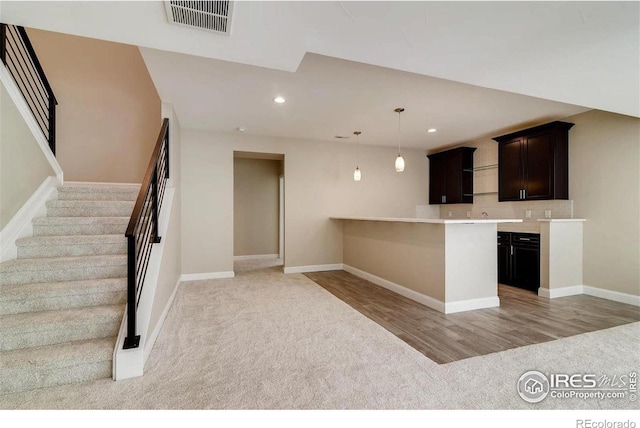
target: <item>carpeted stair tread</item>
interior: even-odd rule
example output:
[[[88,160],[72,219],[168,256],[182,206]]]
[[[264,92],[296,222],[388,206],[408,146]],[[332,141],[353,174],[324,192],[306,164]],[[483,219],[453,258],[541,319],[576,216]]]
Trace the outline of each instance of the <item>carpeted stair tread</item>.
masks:
[[[19,313],[60,310],[84,307],[105,305],[122,304],[126,302],[127,279],[119,278],[97,279],[93,280],[6,285],[0,287],[0,315],[15,314]]]
[[[135,201],[138,195],[140,189],[140,185],[101,185],[75,184],[68,185],[66,184],[57,188],[57,200],[112,200]]]
[[[109,337],[102,339],[92,339],[52,345],[0,352],[0,395],[60,385],[108,378],[112,377],[112,360],[116,337]]]
[[[79,269],[87,267],[98,266],[126,265],[127,258],[126,255],[102,255],[98,256],[71,257],[49,258],[34,258],[16,259],[7,261],[0,263],[0,273],[20,272],[31,271],[48,271],[54,269]]]
[[[124,305],[109,305],[86,308],[82,308],[31,313],[7,315],[0,316],[0,335],[31,331],[46,331],[55,329],[61,326],[67,326],[80,325],[90,323],[103,323],[114,322],[121,319],[124,311]]]
[[[16,244],[18,247],[25,246],[62,246],[77,245],[100,244],[119,244],[126,241],[124,234],[109,234],[107,235],[69,235],[47,236],[38,236],[26,237],[16,240]]]
[[[130,216],[136,201],[114,201],[76,200],[51,200],[46,202],[47,217],[76,217],[93,216],[97,217],[104,216]]]
[[[70,342],[80,340],[105,338],[117,335],[123,317],[125,305],[117,305],[99,306],[83,308],[19,314],[0,316],[0,351],[5,351]]]
[[[121,255],[127,253],[127,242],[124,234],[111,235],[69,235],[37,236],[21,238],[16,241],[17,251],[18,258],[33,258],[40,257],[44,258],[61,257],[91,256],[94,255]]]
[[[113,217],[40,217],[32,220],[34,236],[84,235],[121,234],[125,233],[128,224],[130,220],[130,216],[117,216]]]
[[[125,230],[131,216],[118,216],[76,217],[67,217],[61,216],[59,217],[38,217],[32,220],[32,224],[35,226],[62,226],[85,225],[96,225],[111,224],[124,225]]]
[[[7,370],[25,368],[51,368],[68,367],[77,364],[100,361],[112,361],[116,338],[115,336],[105,338],[84,340],[52,345],[13,350],[0,353],[0,369]]]
[[[127,273],[127,255],[99,255],[97,256],[65,257],[37,258],[22,258],[0,263],[0,288],[5,285],[50,282],[55,282],[124,277]]]

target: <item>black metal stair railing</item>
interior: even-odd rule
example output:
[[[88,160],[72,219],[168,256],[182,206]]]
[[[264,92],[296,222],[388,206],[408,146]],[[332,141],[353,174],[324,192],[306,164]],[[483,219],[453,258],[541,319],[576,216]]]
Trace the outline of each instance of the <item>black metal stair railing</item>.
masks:
[[[133,210],[129,224],[125,235],[128,243],[127,331],[123,349],[138,348],[141,336],[137,334],[137,309],[150,257],[153,244],[161,241],[158,231],[158,221],[169,172],[169,119],[164,119],[155,147]]]
[[[0,23],[0,58],[13,78],[49,145],[51,151],[55,156],[56,144],[56,108],[57,102],[56,98],[24,28],[19,26]]]

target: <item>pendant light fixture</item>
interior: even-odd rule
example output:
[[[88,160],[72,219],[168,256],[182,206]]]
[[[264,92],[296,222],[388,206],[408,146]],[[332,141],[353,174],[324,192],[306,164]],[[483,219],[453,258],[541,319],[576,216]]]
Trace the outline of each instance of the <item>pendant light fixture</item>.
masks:
[[[404,110],[404,108],[396,108],[394,111],[398,113],[398,155],[395,161],[395,168],[396,172],[403,172],[405,167],[405,163],[404,159],[401,155],[400,150],[400,115]]]
[[[357,141],[357,165],[353,175],[354,181],[359,182],[361,179],[361,171],[358,166],[359,162],[359,136],[361,133],[360,131],[356,131],[355,130],[354,135],[356,135]]]

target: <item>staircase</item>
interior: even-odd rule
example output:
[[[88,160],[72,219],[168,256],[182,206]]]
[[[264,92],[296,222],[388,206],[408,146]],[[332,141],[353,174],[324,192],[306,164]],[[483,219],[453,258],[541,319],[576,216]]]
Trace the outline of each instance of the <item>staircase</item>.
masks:
[[[17,240],[17,259],[0,263],[0,395],[64,384],[111,377],[114,347],[125,309],[127,281],[127,251],[125,233],[140,186],[128,185],[100,185],[79,183],[61,186],[57,190],[57,198],[46,202],[47,216],[33,219],[33,236]]]

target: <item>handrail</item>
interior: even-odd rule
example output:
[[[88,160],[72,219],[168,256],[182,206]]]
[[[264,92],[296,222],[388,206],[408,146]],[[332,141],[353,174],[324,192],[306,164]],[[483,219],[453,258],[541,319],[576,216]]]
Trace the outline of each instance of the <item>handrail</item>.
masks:
[[[56,149],[55,143],[56,135],[56,107],[58,103],[55,95],[24,27],[0,23],[0,58],[19,88],[38,125],[46,138],[54,156]]]
[[[161,129],[141,186],[126,232],[128,251],[127,268],[128,272],[127,299],[127,335],[124,342],[124,349],[138,348],[141,336],[136,334],[137,308],[148,264],[153,243],[161,243],[161,238],[158,234],[158,221],[169,172],[169,119],[164,118]]]

